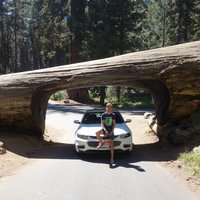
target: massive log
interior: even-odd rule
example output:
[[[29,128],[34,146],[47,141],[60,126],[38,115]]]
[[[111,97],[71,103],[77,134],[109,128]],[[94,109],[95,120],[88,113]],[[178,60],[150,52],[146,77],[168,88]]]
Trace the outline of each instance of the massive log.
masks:
[[[56,67],[19,73],[4,75],[0,75],[0,127],[5,128],[15,128],[15,130],[25,131],[28,134],[35,134],[40,135],[44,134],[46,109],[50,95],[59,90],[66,89],[81,88],[93,86],[108,85],[123,85],[133,87],[138,87],[146,89],[150,91],[154,97],[156,108],[156,116],[158,123],[158,128],[160,137],[164,136],[166,132],[166,125],[172,124],[176,125],[179,121],[188,117],[193,113],[200,110],[200,41],[189,43],[174,46],[139,52],[98,60]]]

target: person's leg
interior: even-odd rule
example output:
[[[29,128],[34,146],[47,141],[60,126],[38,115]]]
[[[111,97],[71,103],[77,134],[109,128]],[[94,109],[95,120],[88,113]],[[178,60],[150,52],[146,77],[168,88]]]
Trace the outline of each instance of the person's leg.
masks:
[[[111,139],[109,141],[111,156],[111,161],[110,161],[112,165],[114,162],[114,141],[115,140]]]
[[[96,136],[99,141],[99,145],[96,147],[99,148],[104,145],[105,142],[104,141],[101,137],[100,135],[103,134],[103,130],[98,130],[100,131],[96,132]]]

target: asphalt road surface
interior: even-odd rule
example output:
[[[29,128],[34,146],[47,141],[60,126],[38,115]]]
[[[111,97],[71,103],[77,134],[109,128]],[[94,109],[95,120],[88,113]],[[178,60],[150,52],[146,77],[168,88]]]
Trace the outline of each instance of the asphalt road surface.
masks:
[[[105,153],[85,155],[80,157],[75,154],[73,143],[73,135],[78,125],[72,122],[76,119],[80,119],[85,109],[89,107],[75,106],[54,105],[50,104],[48,110],[46,120],[47,124],[52,127],[57,136],[55,145],[44,152],[37,153],[32,159],[36,159],[31,165],[27,165],[17,170],[11,175],[0,179],[0,199],[5,200],[134,200],[197,200],[197,198],[175,179],[171,176],[169,172],[155,164],[154,160],[147,156],[149,152],[139,151],[143,148],[134,148],[132,152],[128,155],[122,154],[117,154],[115,158],[115,165],[112,167],[109,166],[109,154]]]

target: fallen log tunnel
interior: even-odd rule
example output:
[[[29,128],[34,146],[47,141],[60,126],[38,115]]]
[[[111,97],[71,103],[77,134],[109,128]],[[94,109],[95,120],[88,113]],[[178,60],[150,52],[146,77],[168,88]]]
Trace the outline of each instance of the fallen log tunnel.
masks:
[[[161,129],[164,136],[164,127],[168,124],[175,124],[191,115],[191,114],[200,110],[200,41],[162,48],[146,51],[137,52],[109,58],[56,67],[19,73],[3,75],[0,76],[0,128],[8,129],[13,128],[27,134],[42,135],[44,132],[46,111],[49,98],[54,92],[64,89],[81,88],[102,85],[122,85],[147,89],[151,92],[155,102],[156,110],[156,115],[159,131]]]

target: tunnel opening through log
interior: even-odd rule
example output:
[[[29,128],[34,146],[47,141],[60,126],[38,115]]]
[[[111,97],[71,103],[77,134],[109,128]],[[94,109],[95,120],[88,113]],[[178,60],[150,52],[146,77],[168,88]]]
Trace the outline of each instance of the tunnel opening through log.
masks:
[[[152,95],[153,101],[155,108],[156,119],[158,124],[161,125],[165,124],[167,117],[166,115],[170,100],[170,97],[169,92],[167,88],[161,81],[155,80],[139,80],[141,81],[125,82],[121,83],[120,85],[117,83],[111,82],[110,86],[113,87],[125,87],[134,89],[135,88],[138,90],[144,91]],[[36,130],[34,132],[36,131],[39,135],[44,135],[45,125],[46,113],[49,99],[55,92],[66,89],[72,89],[68,86],[69,87],[62,85],[63,86],[55,85],[54,85],[50,87],[45,87],[37,88],[32,97],[32,104],[31,102],[33,121],[33,126],[34,126]],[[94,79],[91,85],[89,83],[89,86],[97,87],[101,85],[102,86],[107,87],[106,85],[94,83]],[[77,86],[72,88],[88,88],[88,84],[80,83],[80,87]]]

